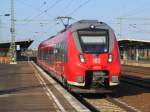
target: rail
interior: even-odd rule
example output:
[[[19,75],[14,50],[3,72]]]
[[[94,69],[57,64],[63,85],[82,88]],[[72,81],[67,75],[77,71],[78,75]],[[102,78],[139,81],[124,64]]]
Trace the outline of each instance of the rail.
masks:
[[[127,83],[140,87],[147,89],[149,89],[150,91],[150,81],[148,80],[141,79],[136,77],[132,77],[123,75],[122,74],[121,81]]]

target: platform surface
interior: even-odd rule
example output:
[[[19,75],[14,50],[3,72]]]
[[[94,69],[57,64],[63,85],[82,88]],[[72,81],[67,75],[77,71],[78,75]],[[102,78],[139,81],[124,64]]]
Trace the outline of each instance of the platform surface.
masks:
[[[72,112],[76,112],[76,111],[72,105],[70,105],[70,104],[53,86],[53,85],[41,77],[37,76],[36,72],[35,74],[35,69],[29,64],[26,62],[22,63],[21,63],[14,65],[4,64],[0,64],[0,112],[60,112],[65,111]],[[51,90],[54,95],[54,97],[51,93]]]

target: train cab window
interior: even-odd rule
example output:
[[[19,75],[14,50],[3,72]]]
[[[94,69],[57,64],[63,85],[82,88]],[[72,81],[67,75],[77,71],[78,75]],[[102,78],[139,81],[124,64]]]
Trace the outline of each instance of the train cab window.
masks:
[[[78,32],[80,44],[81,44],[81,47],[84,53],[103,53],[108,52],[108,32],[105,30],[97,30],[91,31],[93,30],[87,31],[89,30],[83,30],[85,31],[80,31]]]

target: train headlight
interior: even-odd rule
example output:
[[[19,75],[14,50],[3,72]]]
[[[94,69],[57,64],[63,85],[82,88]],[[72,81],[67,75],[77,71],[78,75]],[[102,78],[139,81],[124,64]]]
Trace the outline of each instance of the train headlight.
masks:
[[[110,54],[108,56],[108,61],[110,64],[113,60],[113,56],[114,55]]]
[[[83,55],[81,53],[80,55],[79,58],[80,56],[80,61],[83,63],[85,63],[85,59]]]
[[[92,29],[95,29],[95,26],[94,25],[90,25],[91,30]]]

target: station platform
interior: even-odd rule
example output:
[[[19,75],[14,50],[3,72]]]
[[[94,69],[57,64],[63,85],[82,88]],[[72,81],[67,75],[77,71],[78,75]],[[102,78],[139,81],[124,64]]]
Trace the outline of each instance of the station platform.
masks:
[[[145,67],[150,67],[150,61],[142,61],[128,60],[121,60],[121,64],[124,65],[138,66]]]
[[[45,73],[39,67],[33,63],[29,62],[21,62],[15,65],[5,64],[0,64],[0,112],[79,112],[89,112],[89,110],[72,96],[72,95],[65,90],[57,83]]]

